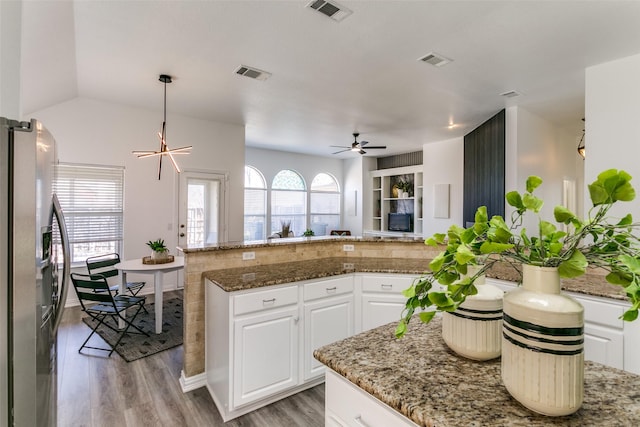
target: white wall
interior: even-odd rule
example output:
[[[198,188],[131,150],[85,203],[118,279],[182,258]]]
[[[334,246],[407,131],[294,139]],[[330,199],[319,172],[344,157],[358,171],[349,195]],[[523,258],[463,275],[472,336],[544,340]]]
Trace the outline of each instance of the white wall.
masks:
[[[159,145],[157,133],[162,123],[162,113],[82,98],[77,99],[35,112],[29,116],[39,119],[52,133],[58,144],[58,155],[61,162],[125,166],[125,197],[123,258],[140,258],[149,254],[146,241],[163,238],[173,254],[177,245],[178,219],[178,186],[179,176],[166,158],[163,162],[162,179],[158,180],[158,158],[139,159],[130,152],[134,150],[156,150]],[[182,170],[196,170],[225,172],[229,173],[229,213],[228,223],[229,241],[243,240],[243,216],[236,213],[243,213],[244,159],[244,126],[227,124],[188,118],[183,116],[167,114],[167,140],[170,147],[193,145],[192,153],[178,158]],[[176,280],[166,274],[165,289],[176,287]]]
[[[506,158],[512,161],[515,156],[517,162],[515,172],[507,175],[511,180],[515,176],[516,182],[507,181],[505,185],[506,192],[516,189],[522,193],[526,190],[526,179],[533,174],[541,177],[543,181],[542,185],[533,193],[545,201],[539,217],[553,222],[553,211],[555,206],[563,204],[563,180],[573,181],[578,189],[582,187],[583,161],[576,151],[577,146],[576,135],[570,134],[548,121],[522,108],[515,107],[517,112],[507,115],[507,146],[516,152],[514,157],[509,151]],[[537,228],[538,220],[535,216],[529,215],[526,219],[524,225],[530,232]],[[511,210],[507,207],[505,211],[508,220]],[[512,128],[515,122],[515,141],[511,139],[514,135]]]
[[[0,116],[12,119],[21,119],[20,114],[20,91],[21,81],[20,77],[22,2],[18,1],[0,1]]]
[[[462,225],[463,219],[463,181],[464,141],[462,137],[449,140],[423,144],[423,178],[424,182],[423,193],[423,235],[428,238],[435,233],[443,233],[453,224]],[[434,184],[450,184],[449,210],[450,219],[434,218]]]
[[[363,231],[364,205],[364,201],[369,199],[365,196],[368,180],[368,173],[371,168],[371,163],[375,164],[375,159],[370,157],[358,156],[353,158],[342,160],[344,181],[343,190],[343,201],[343,214],[342,229],[350,230],[352,235],[361,236]]]
[[[615,215],[622,216],[629,212],[633,214],[636,221],[640,218],[640,164],[639,160],[640,132],[640,54],[587,68],[586,73],[586,96],[585,100],[586,126],[585,144],[586,148],[585,173],[585,183],[592,183],[600,172],[613,168],[625,170],[634,177],[632,181],[638,195],[634,201],[623,204],[610,212]],[[592,207],[585,187],[586,208]]]
[[[317,174],[322,172],[330,174],[336,178],[340,186],[340,190],[344,195],[343,161],[339,159],[272,150],[270,150],[246,147],[245,158],[246,165],[255,167],[264,175],[268,188],[270,188],[272,180],[278,172],[284,169],[290,169],[298,173],[303,177],[306,187],[309,188],[314,178]],[[293,230],[296,235],[300,235],[305,230]],[[344,210],[345,204],[343,199],[342,207],[344,219]]]

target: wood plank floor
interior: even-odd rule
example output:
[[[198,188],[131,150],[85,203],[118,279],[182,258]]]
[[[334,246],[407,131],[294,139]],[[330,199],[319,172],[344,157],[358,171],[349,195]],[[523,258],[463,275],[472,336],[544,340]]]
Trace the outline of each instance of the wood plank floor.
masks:
[[[183,350],[181,346],[128,363],[115,352],[108,359],[104,352],[97,352],[93,355],[78,354],[78,349],[91,330],[81,321],[82,313],[78,307],[66,309],[58,334],[58,427],[165,426],[212,426],[311,427],[324,425],[324,383],[224,424],[208,392],[205,387],[186,393],[182,392],[179,382],[179,378],[182,367]],[[100,346],[107,345],[98,336],[92,343]],[[174,291],[165,293],[165,298],[169,298],[182,291]]]

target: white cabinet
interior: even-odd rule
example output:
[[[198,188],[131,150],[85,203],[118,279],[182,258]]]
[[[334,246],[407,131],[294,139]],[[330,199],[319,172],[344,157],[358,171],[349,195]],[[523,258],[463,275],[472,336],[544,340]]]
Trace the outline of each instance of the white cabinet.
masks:
[[[390,427],[414,427],[418,425],[395,410],[351,383],[332,370],[327,369],[326,373],[325,390],[325,426],[354,427]]]
[[[574,294],[570,294],[584,306],[584,338],[585,360],[589,360],[620,369],[624,369],[624,323],[620,318],[624,311],[623,306],[612,301],[605,302],[601,300]]]
[[[366,234],[379,235],[422,235],[423,225],[423,180],[422,165],[371,171],[369,185],[371,202],[366,204],[364,213]],[[404,192],[401,187],[403,183],[407,183],[407,188]],[[407,220],[406,225],[403,220]]]
[[[298,326],[299,318],[297,305],[282,308],[269,310],[264,313],[237,318],[233,323],[234,344],[233,351],[233,407],[239,407],[290,388],[298,384]]]
[[[205,324],[205,370],[207,387],[224,421],[237,417],[288,395],[304,389],[299,378],[300,366],[300,322],[299,289],[297,285],[276,286],[230,293],[225,291],[207,280],[205,284],[206,301]]]
[[[391,322],[395,322],[399,321],[405,306],[406,299],[401,292],[410,287],[416,276],[393,274],[359,274],[355,276],[359,282],[361,289],[361,301],[360,320],[361,330],[365,331]]]
[[[313,357],[313,350],[336,341],[352,336],[354,332],[354,293],[353,276],[344,277],[305,284],[303,289],[304,297],[304,381],[323,376],[325,366]]]

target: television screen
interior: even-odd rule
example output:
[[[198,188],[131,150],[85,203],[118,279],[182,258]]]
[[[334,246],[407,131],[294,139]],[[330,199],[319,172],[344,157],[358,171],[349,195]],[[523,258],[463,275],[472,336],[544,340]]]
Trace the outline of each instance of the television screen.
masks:
[[[413,223],[411,214],[401,213],[388,213],[388,231],[394,231],[411,232]]]

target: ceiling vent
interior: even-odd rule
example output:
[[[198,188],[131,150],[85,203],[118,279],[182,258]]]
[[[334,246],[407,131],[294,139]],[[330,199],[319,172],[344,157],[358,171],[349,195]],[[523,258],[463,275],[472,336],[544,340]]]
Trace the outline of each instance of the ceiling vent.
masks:
[[[352,13],[352,11],[336,3],[323,0],[316,0],[309,2],[306,7],[313,9],[334,20],[338,22],[342,20]]]
[[[258,69],[242,65],[234,71],[236,74],[240,75],[254,79],[263,81],[267,79],[271,76],[271,73],[266,72]]]
[[[426,55],[418,59],[419,60],[430,64],[437,67],[441,67],[453,61],[439,54],[432,52],[431,52]]]
[[[515,90],[511,90],[502,93],[499,95],[507,98],[511,98],[516,97],[521,95],[521,93]]]

